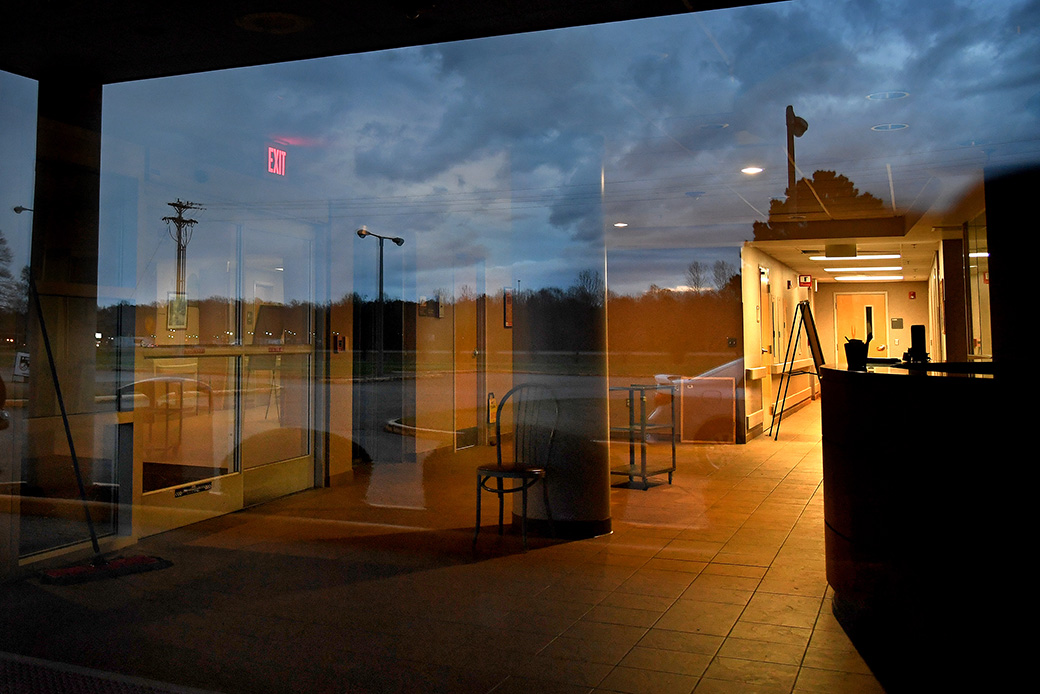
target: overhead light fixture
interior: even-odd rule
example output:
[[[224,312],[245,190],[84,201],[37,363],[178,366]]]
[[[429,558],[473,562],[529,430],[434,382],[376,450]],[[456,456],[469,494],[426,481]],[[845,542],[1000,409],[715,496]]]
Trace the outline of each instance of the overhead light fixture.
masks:
[[[827,272],[837,273],[844,272],[895,272],[902,271],[902,266],[889,266],[887,267],[853,268],[823,268]]]
[[[891,132],[903,130],[909,128],[909,125],[905,123],[885,123],[871,126],[870,130],[877,132]]]
[[[867,255],[844,256],[809,256],[812,261],[832,261],[839,262],[865,260],[896,260],[901,259],[901,254],[865,254]]]
[[[613,224],[614,227],[619,228],[624,228],[628,226],[628,224],[624,222],[617,222]]]
[[[968,254],[970,258],[988,258],[990,253],[986,252],[973,252]]]
[[[867,281],[871,282],[892,281],[899,281],[904,279],[904,275],[877,275],[873,276],[867,275],[841,275],[834,278],[837,281]]]
[[[887,91],[881,91],[872,93],[865,96],[869,100],[893,100],[905,98],[910,95],[908,92],[900,90],[891,90]]]
[[[753,166],[747,166],[749,167],[742,168],[741,172],[748,175],[755,175],[760,173],[764,171],[763,167]]]

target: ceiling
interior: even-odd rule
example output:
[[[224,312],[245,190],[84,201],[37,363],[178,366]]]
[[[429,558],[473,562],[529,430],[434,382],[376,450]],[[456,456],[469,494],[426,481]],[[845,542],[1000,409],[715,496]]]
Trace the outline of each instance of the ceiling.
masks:
[[[335,0],[183,0],[176,2],[141,2],[137,0],[114,0],[101,4],[62,0],[43,0],[8,4],[3,10],[7,29],[0,50],[0,70],[39,80],[70,77],[102,84],[451,41],[764,3],[744,0],[450,0],[386,0],[379,2],[344,2]]]
[[[897,266],[901,269],[890,274],[903,276],[903,281],[928,281],[942,239],[963,239],[963,222],[985,209],[984,190],[980,183],[961,196],[957,204],[950,206],[940,205],[925,213],[904,219],[906,233],[898,236],[854,236],[839,238],[791,238],[775,240],[757,240],[751,243],[800,274],[809,275],[822,282],[836,282],[841,273],[829,273],[824,269],[834,267],[886,267]],[[847,251],[854,247],[857,255],[899,255],[899,260],[857,261],[835,262],[812,259],[826,254],[828,243],[842,246]],[[869,227],[871,220],[862,220]]]
[[[386,0],[375,4],[331,0],[224,0],[217,2],[196,0],[162,3],[116,0],[104,3],[105,12],[98,12],[96,4],[61,0],[43,0],[4,8],[8,30],[0,47],[0,69],[37,80],[70,79],[106,84],[175,75],[542,30],[765,3],[758,1],[722,0],[499,0],[493,3],[477,0]],[[950,210],[944,219],[925,217],[907,221],[905,237],[850,239],[860,253],[899,253],[906,280],[923,280],[927,278],[939,240],[944,234],[960,236],[959,228],[943,231],[950,220],[964,220],[960,210]],[[822,241],[787,239],[754,243],[798,272],[827,280],[830,276],[810,256],[825,250]]]

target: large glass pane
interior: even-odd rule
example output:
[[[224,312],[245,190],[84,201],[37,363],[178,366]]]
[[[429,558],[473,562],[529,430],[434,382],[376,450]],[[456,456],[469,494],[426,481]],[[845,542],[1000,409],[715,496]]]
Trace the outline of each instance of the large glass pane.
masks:
[[[150,355],[141,361],[137,380],[120,391],[124,409],[133,412],[135,443],[142,466],[142,488],[144,493],[196,482],[235,471],[235,409],[236,359],[224,357],[167,357]]]
[[[251,353],[243,357],[244,369],[242,391],[242,467],[246,469],[278,461],[306,455],[310,452],[311,433],[309,429],[310,400],[311,396],[310,374],[311,356],[306,353],[271,352],[264,354]]]

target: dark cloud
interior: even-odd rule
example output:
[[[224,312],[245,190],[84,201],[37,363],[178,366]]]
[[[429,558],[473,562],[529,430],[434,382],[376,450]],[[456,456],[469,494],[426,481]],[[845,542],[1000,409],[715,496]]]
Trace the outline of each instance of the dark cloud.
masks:
[[[799,0],[737,9],[309,61],[111,86],[105,92],[106,167],[136,175],[141,151],[164,182],[183,169],[186,182],[215,197],[241,201],[260,200],[287,215],[329,215],[340,225],[367,223],[458,248],[462,255],[502,256],[490,239],[508,239],[515,263],[529,257],[554,266],[584,258],[616,217],[630,221],[634,235],[662,248],[738,243],[786,184],[784,108],[790,103],[810,126],[795,148],[803,176],[819,169],[844,173],[861,189],[890,202],[889,168],[898,205],[935,199],[924,190],[947,170],[977,170],[983,165],[1035,158],[1040,128],[1040,1],[942,2],[879,0]],[[281,187],[260,186],[262,149],[275,134],[295,139],[287,147],[291,174]],[[900,89],[910,93],[904,100],[871,101],[867,93]],[[742,164],[755,162],[767,168],[756,180],[739,173]],[[870,127],[885,123],[907,123],[905,131],[880,133]],[[440,248],[429,262],[448,262]]]

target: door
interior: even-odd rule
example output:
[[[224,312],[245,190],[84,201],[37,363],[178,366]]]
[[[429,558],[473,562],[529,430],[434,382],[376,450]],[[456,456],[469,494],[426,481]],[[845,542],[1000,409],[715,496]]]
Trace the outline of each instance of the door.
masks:
[[[172,293],[167,301],[137,305],[137,332],[146,336],[136,348],[135,382],[120,389],[120,407],[133,426],[135,479],[135,533],[143,536],[295,492],[313,485],[312,412],[313,333],[309,306],[313,305],[313,227],[281,221],[250,225],[212,225],[209,235],[197,237],[187,254],[185,292]],[[155,281],[161,291],[166,285],[162,263]]]
[[[479,408],[478,379],[480,348],[478,337],[478,305],[482,299],[478,286],[478,274],[475,266],[456,268],[453,319],[453,400],[455,443],[455,450],[476,446],[478,442]]]
[[[759,303],[761,343],[761,365],[766,368],[766,374],[762,381],[762,395],[763,409],[772,407],[771,368],[774,362],[775,344],[773,305],[768,268],[760,267],[760,294]]]
[[[834,338],[835,362],[841,366],[847,366],[844,345],[847,339],[867,340],[868,335],[872,335],[868,348],[868,358],[887,358],[890,352],[888,346],[887,291],[878,293],[840,293],[835,295],[835,333]]]

